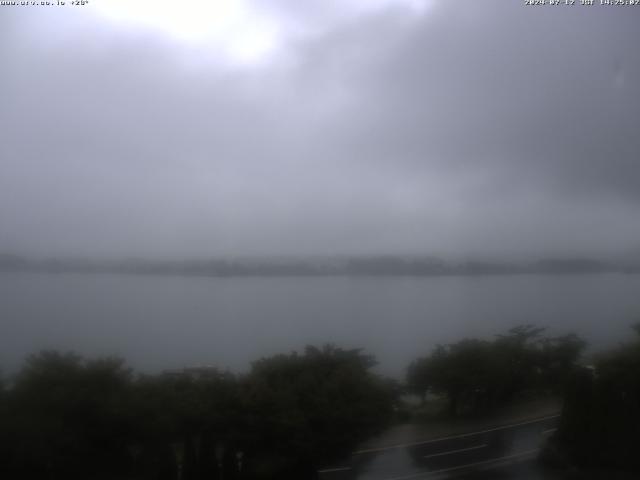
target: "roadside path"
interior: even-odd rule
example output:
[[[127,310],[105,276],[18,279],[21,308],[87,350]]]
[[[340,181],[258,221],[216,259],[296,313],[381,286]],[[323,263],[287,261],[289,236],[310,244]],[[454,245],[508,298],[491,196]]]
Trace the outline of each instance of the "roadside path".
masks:
[[[509,469],[527,469],[524,475],[528,478],[544,478],[530,475],[535,468],[533,462],[544,440],[555,431],[559,415],[560,405],[557,400],[549,399],[542,401],[523,403],[503,411],[499,414],[482,420],[399,425],[360,446],[344,463],[319,470],[319,478],[323,480],[411,480],[458,477],[501,468],[504,476]],[[507,475],[506,478],[520,478],[516,476]]]

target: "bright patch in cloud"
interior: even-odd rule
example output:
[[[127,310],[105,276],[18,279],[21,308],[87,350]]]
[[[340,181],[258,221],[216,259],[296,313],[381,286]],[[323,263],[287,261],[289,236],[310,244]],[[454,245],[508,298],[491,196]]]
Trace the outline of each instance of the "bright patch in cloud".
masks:
[[[260,61],[274,49],[277,43],[278,31],[276,23],[264,15],[249,8],[248,4],[241,0],[103,0],[92,5],[100,14],[117,23],[157,30],[185,43],[210,46],[214,50],[225,54],[235,61],[246,62]]]

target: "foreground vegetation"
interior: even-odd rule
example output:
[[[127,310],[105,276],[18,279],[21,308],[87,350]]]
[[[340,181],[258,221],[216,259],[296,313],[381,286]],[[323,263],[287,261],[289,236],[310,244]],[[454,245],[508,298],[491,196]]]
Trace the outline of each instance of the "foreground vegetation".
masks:
[[[558,430],[544,450],[542,458],[546,463],[571,471],[580,478],[593,472],[601,472],[604,478],[609,478],[613,471],[640,473],[640,345],[640,323],[633,328],[636,334],[635,340],[594,356],[593,365],[585,365],[580,361],[586,343],[574,334],[548,338],[542,334],[545,330],[528,325],[515,328],[493,340],[466,339],[446,346],[437,346],[430,355],[417,359],[408,367],[407,384],[410,390],[424,398],[429,394],[439,395],[447,402],[449,415],[454,417],[483,415],[510,404],[522,393],[549,393],[563,397],[563,407]]]
[[[3,478],[86,479],[129,478],[133,479],[268,478],[312,478],[315,466],[345,454],[356,444],[385,426],[391,418],[393,397],[391,386],[370,372],[375,361],[357,350],[344,350],[328,346],[322,349],[308,347],[303,354],[278,355],[255,362],[247,375],[238,376],[208,368],[191,369],[176,373],[137,377],[118,359],[85,360],[76,355],[46,352],[30,357],[10,388],[3,390],[1,404],[0,474]]]
[[[569,383],[559,430],[546,449],[544,459],[553,464],[566,467],[577,467],[592,471],[604,470],[608,472],[612,469],[640,473],[640,323],[633,327],[637,335],[634,340],[597,356],[593,366],[582,370],[572,377]]]
[[[577,336],[545,337],[543,329],[523,325],[491,340],[465,339],[451,345],[437,346],[429,355],[416,359],[408,368],[404,387],[371,372],[376,360],[360,351],[327,346],[262,359],[253,363],[248,373],[240,375],[205,367],[151,375],[136,375],[119,358],[85,359],[72,353],[44,352],[29,357],[20,372],[10,382],[0,383],[0,474],[2,478],[159,480],[313,478],[317,468],[348,455],[358,444],[406,413],[399,405],[403,394],[412,393],[424,398],[434,395],[452,417],[484,415],[506,406],[524,394],[565,395],[565,404],[558,432],[546,450],[545,459],[562,466],[640,470],[640,335],[635,341],[597,357],[594,368],[581,367],[579,360],[586,344]]]
[[[408,368],[407,383],[410,390],[425,399],[428,394],[442,395],[448,400],[450,416],[476,415],[485,414],[513,401],[517,395],[530,392],[562,394],[568,379],[579,369],[578,361],[586,345],[584,341],[573,334],[557,337],[543,336],[544,329],[528,325],[512,328],[506,335],[500,335],[493,340],[465,339],[454,344],[437,346],[430,355],[416,360]]]

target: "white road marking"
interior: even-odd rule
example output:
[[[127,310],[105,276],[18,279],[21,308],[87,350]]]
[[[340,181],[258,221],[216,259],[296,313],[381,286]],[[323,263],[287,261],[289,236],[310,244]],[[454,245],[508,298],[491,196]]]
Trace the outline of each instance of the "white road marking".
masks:
[[[329,473],[345,471],[351,470],[351,467],[335,467],[337,468],[332,468],[320,470],[317,471],[317,473]]]
[[[428,440],[409,443],[392,445],[384,447],[365,449],[352,452],[352,455],[356,455],[379,452],[393,449],[404,448],[438,442],[442,441],[468,437],[516,427],[531,424],[537,423],[559,417],[561,415],[557,414],[536,419],[508,425],[493,428],[481,431],[444,437]]]
[[[423,456],[423,458],[429,458],[448,455],[462,452],[467,451],[474,450],[487,447],[489,445],[485,444],[480,445],[466,448],[465,448],[439,453],[427,455]]]
[[[526,457],[539,452],[539,449],[532,449],[534,450],[529,450],[515,454],[510,455],[463,465],[439,470],[429,471],[424,471],[407,475],[388,478],[384,480],[404,480],[421,477],[424,478],[428,478],[431,476],[447,473],[472,467],[490,464],[494,463],[498,464],[505,463],[513,463],[517,459]]]
[[[553,429],[544,430],[542,433],[542,435],[547,435],[552,433],[558,430],[556,429],[558,428],[551,428]]]

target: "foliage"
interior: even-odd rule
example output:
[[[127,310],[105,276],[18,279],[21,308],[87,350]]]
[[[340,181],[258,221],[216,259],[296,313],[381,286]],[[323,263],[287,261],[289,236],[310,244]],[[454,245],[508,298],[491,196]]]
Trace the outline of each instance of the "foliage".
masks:
[[[560,390],[567,376],[575,368],[575,364],[585,346],[584,342],[574,335],[550,338],[542,337],[544,329],[527,325],[512,328],[506,335],[500,335],[492,341],[465,339],[446,346],[438,345],[430,355],[416,360],[407,369],[407,382],[411,391],[424,397],[428,392],[445,395],[449,401],[450,415],[475,414],[489,410],[510,401],[518,394],[527,390]]]
[[[274,478],[293,475],[297,478],[309,477],[316,467],[333,457],[346,454],[360,441],[384,425],[392,410],[392,392],[388,385],[369,371],[375,360],[357,350],[346,350],[328,346],[320,349],[309,346],[303,354],[278,355],[256,361],[247,375],[239,376],[206,367],[156,375],[134,376],[121,360],[111,358],[88,360],[72,353],[44,352],[30,357],[9,388],[0,388],[0,476],[8,478],[83,479],[129,479]]]
[[[566,400],[559,431],[555,440],[559,450],[565,453],[572,462],[584,467],[594,467],[628,469],[640,472],[640,445],[638,441],[640,434],[640,324],[633,326],[638,335],[635,340],[598,356],[593,369],[585,369],[573,376]]]
[[[48,478],[55,472],[68,478],[79,478],[85,474],[90,477],[95,471],[106,472],[124,467],[128,461],[124,445],[128,421],[126,407],[131,375],[120,360],[108,359],[85,361],[73,354],[63,354],[55,352],[44,352],[28,359],[26,365],[16,379],[13,387],[5,396],[6,425],[9,439],[3,450],[8,451],[8,462],[3,466],[11,471],[25,472]]]
[[[245,379],[247,410],[252,413],[247,430],[252,436],[251,440],[255,451],[268,452],[271,456],[281,457],[287,454],[291,455],[297,465],[289,465],[293,469],[306,465],[314,465],[345,453],[360,441],[375,432],[390,419],[392,400],[391,390],[378,378],[368,372],[375,363],[372,357],[363,354],[358,350],[343,350],[328,345],[321,349],[309,346],[302,355],[295,353],[263,359],[254,363],[250,375]]]

